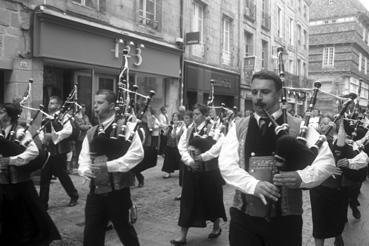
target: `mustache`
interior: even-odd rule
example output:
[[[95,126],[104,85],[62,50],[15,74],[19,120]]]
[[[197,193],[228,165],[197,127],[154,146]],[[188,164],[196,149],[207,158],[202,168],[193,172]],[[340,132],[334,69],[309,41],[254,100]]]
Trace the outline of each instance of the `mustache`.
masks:
[[[255,106],[265,107],[267,105],[261,101],[257,101],[255,104]]]

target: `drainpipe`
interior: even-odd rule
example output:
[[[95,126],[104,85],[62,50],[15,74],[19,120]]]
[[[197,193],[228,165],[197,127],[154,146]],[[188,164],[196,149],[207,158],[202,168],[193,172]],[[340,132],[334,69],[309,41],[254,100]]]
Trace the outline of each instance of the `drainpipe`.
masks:
[[[180,37],[183,41],[183,43],[181,47],[182,51],[180,58],[180,65],[181,69],[180,80],[180,105],[181,107],[184,103],[184,54],[185,50],[184,37],[184,22],[183,18],[184,12],[184,4],[183,0],[180,0],[180,17],[179,22],[180,26]]]

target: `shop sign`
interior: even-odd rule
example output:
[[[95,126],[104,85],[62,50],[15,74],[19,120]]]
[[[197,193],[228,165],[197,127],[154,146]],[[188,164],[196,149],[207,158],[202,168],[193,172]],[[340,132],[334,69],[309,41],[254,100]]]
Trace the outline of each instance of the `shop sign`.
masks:
[[[128,57],[134,57],[132,58],[136,61],[132,64],[136,66],[141,66],[143,60],[142,57],[142,50],[145,46],[142,44],[138,44],[131,41],[126,41],[122,39],[115,39],[115,42],[114,49],[112,49],[112,52],[114,52],[114,56],[115,58],[119,58],[122,50],[128,54]]]
[[[188,45],[199,44],[200,42],[200,32],[188,32],[187,34],[186,32],[185,39],[186,45]]]
[[[215,80],[214,86],[218,87],[231,88],[231,82],[223,80]]]

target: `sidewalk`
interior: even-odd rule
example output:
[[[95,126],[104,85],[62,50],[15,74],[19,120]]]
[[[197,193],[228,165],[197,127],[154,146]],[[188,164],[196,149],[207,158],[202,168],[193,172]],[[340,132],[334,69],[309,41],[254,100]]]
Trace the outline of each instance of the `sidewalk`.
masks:
[[[144,172],[145,180],[145,186],[142,188],[132,188],[132,198],[138,209],[138,220],[135,226],[142,246],[170,246],[169,240],[176,238],[179,228],[177,224],[179,213],[179,201],[174,201],[174,197],[178,195],[180,191],[178,184],[178,174],[176,173],[172,178],[166,179],[162,179],[161,167],[162,159],[159,157],[159,163],[156,167]],[[51,246],[82,246],[84,222],[84,209],[88,186],[80,176],[72,175],[72,179],[80,193],[80,197],[79,204],[75,207],[66,207],[69,201],[69,199],[58,181],[54,181],[50,190],[50,207],[49,212],[57,226],[62,236],[63,240],[55,242]],[[350,208],[348,216],[349,220],[344,232],[345,246],[369,246],[369,213],[367,212],[369,207],[369,181],[363,183],[362,192],[360,197],[362,217],[360,220],[356,220],[352,217]],[[222,233],[219,238],[212,240],[207,239],[208,234],[211,230],[211,223],[209,223],[207,228],[190,228],[186,245],[206,246],[208,245],[217,246],[228,246],[228,228],[229,222],[221,222]],[[303,246],[314,246],[314,241],[312,237],[312,232],[311,211],[308,191],[304,191],[304,211]],[[224,198],[227,214],[231,204],[234,191],[230,186],[224,186]],[[106,246],[115,246],[121,244],[114,230],[106,233]],[[333,238],[327,241],[326,246],[333,246]]]

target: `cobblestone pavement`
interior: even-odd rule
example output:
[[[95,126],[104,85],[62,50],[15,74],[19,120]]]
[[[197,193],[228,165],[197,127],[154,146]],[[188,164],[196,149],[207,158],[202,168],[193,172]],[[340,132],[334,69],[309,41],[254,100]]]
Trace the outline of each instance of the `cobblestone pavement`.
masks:
[[[135,227],[139,235],[140,242],[142,246],[166,246],[170,245],[169,241],[175,237],[179,231],[177,224],[179,213],[179,202],[172,199],[181,192],[178,183],[178,172],[168,179],[163,179],[162,174],[160,170],[162,165],[162,158],[159,158],[159,162],[156,167],[144,172],[145,178],[145,186],[142,188],[132,188],[132,198],[138,208],[138,220]],[[69,199],[58,181],[54,181],[50,190],[50,207],[49,212],[58,227],[63,239],[55,242],[51,246],[78,246],[82,245],[84,222],[84,209],[88,187],[81,177],[72,174],[73,181],[80,193],[79,204],[75,207],[70,208],[66,206],[69,201]],[[356,220],[352,217],[350,208],[348,216],[349,220],[344,232],[345,246],[369,246],[369,215],[368,211],[369,203],[369,182],[365,181],[363,185],[362,192],[360,197],[362,217],[360,220]],[[207,236],[211,229],[211,223],[208,224],[207,228],[190,228],[186,245],[205,246],[209,245],[218,246],[228,246],[228,222],[222,222],[221,225],[223,231],[220,237],[214,240],[208,240]],[[312,236],[311,210],[308,192],[304,190],[304,213],[303,246],[314,246],[314,242]],[[115,246],[121,244],[114,230],[106,233],[106,246]],[[230,186],[224,186],[224,197],[227,214],[232,201],[233,190]],[[333,246],[333,238],[327,241],[326,246]]]

